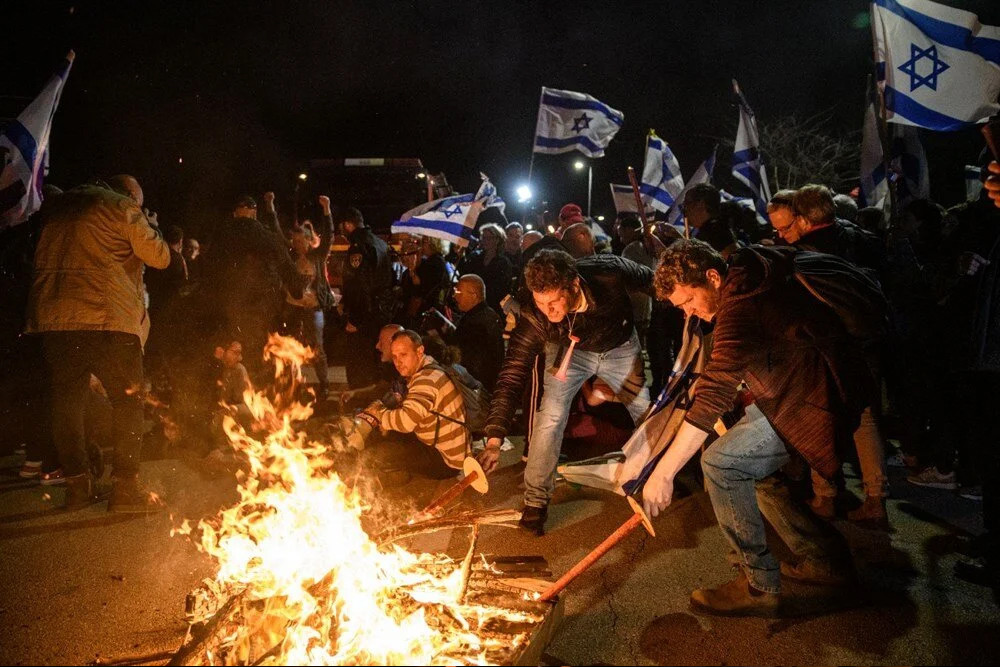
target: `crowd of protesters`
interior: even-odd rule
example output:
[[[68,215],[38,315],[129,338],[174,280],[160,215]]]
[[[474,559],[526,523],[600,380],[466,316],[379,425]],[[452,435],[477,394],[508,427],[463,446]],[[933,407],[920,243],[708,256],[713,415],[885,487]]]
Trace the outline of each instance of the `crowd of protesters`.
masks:
[[[61,192],[51,188],[35,218],[5,236],[3,355],[32,388],[8,403],[7,412],[51,416],[18,421],[27,452],[20,476],[66,487],[66,508],[77,509],[97,501],[104,449],[113,449],[109,510],[128,513],[157,510],[137,479],[144,439],[183,444],[209,456],[218,446],[224,414],[253,429],[243,395],[274,380],[262,351],[275,331],[296,337],[312,350],[313,396],[321,417],[324,406],[352,407],[387,443],[371,464],[440,478],[455,475],[475,447],[487,473],[496,468],[507,435],[525,433],[523,528],[543,535],[560,459],[587,458],[619,449],[669,379],[686,317],[712,337],[712,350],[683,425],[644,488],[645,509],[654,516],[671,502],[674,478],[695,454],[740,575],[723,586],[695,591],[691,603],[714,614],[771,614],[780,602],[781,576],[828,585],[844,584],[854,575],[844,538],[825,521],[841,512],[842,461],[857,460],[866,499],[847,519],[886,528],[887,465],[907,466],[909,483],[955,492],[982,504],[988,532],[959,574],[995,586],[999,580],[997,532],[998,430],[987,406],[1000,391],[1000,203],[1000,186],[989,179],[980,198],[947,210],[930,200],[908,201],[891,225],[880,209],[860,209],[852,198],[815,183],[773,194],[765,218],[706,183],[689,189],[681,205],[692,239],[671,226],[622,212],[607,231],[571,203],[533,230],[489,207],[479,215],[476,242],[465,249],[428,236],[387,239],[368,227],[361,211],[318,197],[315,219],[281,225],[273,193],[241,197],[200,242],[174,223],[161,229],[134,177],[118,176]],[[767,545],[763,515],[798,559],[779,564]],[[329,353],[342,348],[348,390],[331,393]],[[739,413],[721,435],[716,423],[739,403]],[[335,242],[347,248],[341,263],[330,261]]]

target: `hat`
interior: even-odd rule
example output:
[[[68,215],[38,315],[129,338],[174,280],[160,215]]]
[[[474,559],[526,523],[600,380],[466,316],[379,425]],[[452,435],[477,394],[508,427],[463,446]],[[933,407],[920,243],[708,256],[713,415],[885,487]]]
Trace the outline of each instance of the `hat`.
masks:
[[[257,209],[257,202],[252,196],[248,195],[243,195],[238,198],[234,205],[234,209],[235,208],[243,207]]]
[[[582,222],[584,222],[584,218],[580,206],[574,203],[568,203],[561,208],[559,215],[559,220],[561,224],[566,225]]]

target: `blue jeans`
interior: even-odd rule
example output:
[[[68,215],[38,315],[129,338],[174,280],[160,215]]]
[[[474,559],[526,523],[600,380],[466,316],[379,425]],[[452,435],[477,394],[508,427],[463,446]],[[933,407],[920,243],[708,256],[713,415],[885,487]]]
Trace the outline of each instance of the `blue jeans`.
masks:
[[[800,558],[841,562],[850,558],[843,536],[816,518],[804,504],[793,499],[787,487],[777,473],[790,459],[785,445],[756,405],[749,405],[744,417],[731,429],[706,449],[701,458],[708,492],[719,524],[731,547],[736,551],[740,564],[753,587],[759,590],[772,593],[780,592],[780,565],[768,548],[763,518],[767,519],[792,552]]]
[[[625,343],[606,352],[590,352],[574,349],[565,382],[555,378],[551,366],[561,364],[565,351],[555,344],[546,345],[546,357],[550,367],[543,373],[544,392],[540,408],[535,412],[526,467],[524,472],[525,490],[524,501],[527,506],[542,507],[547,505],[553,492],[557,465],[564,433],[573,399],[585,381],[594,376],[603,380],[613,389],[629,411],[635,421],[639,420],[649,406],[649,396],[646,388],[641,350],[637,334],[633,331],[631,338]]]

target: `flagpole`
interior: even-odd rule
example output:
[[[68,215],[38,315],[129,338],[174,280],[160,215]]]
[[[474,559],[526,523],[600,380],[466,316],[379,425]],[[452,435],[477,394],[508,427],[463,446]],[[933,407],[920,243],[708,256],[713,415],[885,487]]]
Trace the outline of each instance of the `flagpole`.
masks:
[[[890,214],[889,225],[890,229],[896,226],[899,216],[897,200],[897,188],[896,181],[892,178],[889,139],[889,132],[884,94],[876,76],[874,80],[875,92],[877,99],[878,122],[876,123],[879,133],[879,140],[882,145],[883,161],[890,202]],[[878,53],[874,6],[869,4],[870,22],[873,50],[873,65],[877,76]],[[871,73],[868,80],[873,80]],[[866,108],[868,103],[866,99]]]
[[[527,180],[527,184],[530,188],[533,169],[533,165],[535,157],[535,140],[537,136],[538,120],[540,116],[544,92],[544,87],[541,87],[538,106],[538,112],[536,115],[536,129],[533,133],[531,153],[531,156],[529,164],[529,170]]]
[[[588,184],[587,207],[587,218],[591,217],[591,211],[592,189],[592,165],[588,165]]]

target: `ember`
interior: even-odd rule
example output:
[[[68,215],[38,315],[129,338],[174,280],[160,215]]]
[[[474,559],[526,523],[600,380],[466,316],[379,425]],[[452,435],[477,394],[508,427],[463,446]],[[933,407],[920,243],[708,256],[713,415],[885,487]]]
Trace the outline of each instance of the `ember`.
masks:
[[[249,471],[239,483],[240,501],[193,531],[186,523],[176,533],[198,533],[198,547],[217,561],[219,573],[189,598],[188,613],[193,625],[190,637],[173,664],[489,664],[516,661],[535,627],[545,621],[553,606],[535,601],[536,595],[522,588],[491,588],[480,581],[500,572],[474,556],[476,524],[467,557],[460,562],[443,554],[414,553],[394,544],[382,548],[363,531],[361,519],[368,507],[357,491],[349,488],[333,470],[326,444],[308,441],[294,424],[312,414],[310,407],[288,401],[308,351],[279,336],[271,336],[267,351],[277,362],[281,395],[273,401],[261,393],[245,397],[260,425],[267,425],[265,437],[253,437],[229,418],[225,428],[234,448],[249,461]]]

